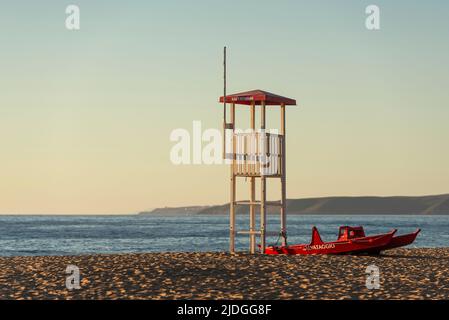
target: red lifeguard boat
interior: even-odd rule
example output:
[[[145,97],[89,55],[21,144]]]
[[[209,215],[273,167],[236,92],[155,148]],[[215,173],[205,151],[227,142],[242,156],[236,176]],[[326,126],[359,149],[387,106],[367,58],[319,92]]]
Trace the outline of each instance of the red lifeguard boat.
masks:
[[[413,233],[408,234],[395,237],[396,229],[384,234],[370,236],[366,236],[363,227],[357,227],[344,226],[340,227],[337,241],[331,242],[324,242],[321,238],[317,228],[313,226],[312,233],[312,240],[310,244],[304,244],[284,246],[271,246],[266,248],[265,254],[299,254],[303,255],[316,254],[355,254],[359,253],[378,254],[382,251],[408,245],[412,243],[416,238],[421,229],[418,229]]]

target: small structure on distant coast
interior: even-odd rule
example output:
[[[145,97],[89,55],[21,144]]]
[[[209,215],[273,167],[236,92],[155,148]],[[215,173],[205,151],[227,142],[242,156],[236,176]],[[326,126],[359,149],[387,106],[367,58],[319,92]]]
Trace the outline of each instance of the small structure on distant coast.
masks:
[[[285,145],[286,127],[286,106],[297,104],[295,100],[260,90],[256,90],[228,95],[226,93],[226,47],[224,53],[224,94],[219,100],[223,105],[224,116],[223,129],[224,133],[223,156],[231,162],[230,169],[230,245],[229,249],[231,253],[235,252],[235,234],[249,234],[251,254],[256,252],[256,236],[260,236],[260,252],[265,253],[267,232],[266,223],[266,209],[267,205],[280,207],[280,231],[279,235],[282,239],[282,245],[287,245],[286,210],[286,149]],[[235,105],[249,106],[250,115],[250,132],[242,132],[236,131]],[[276,134],[266,131],[266,106],[280,106],[280,132]],[[280,179],[281,195],[281,201],[266,201],[266,187],[267,179],[276,179]],[[249,230],[236,230],[236,222],[235,218],[236,208],[240,205],[249,207]],[[236,200],[236,180],[241,177],[249,179],[250,185],[249,189],[250,199],[241,201]],[[256,114],[256,106],[260,107],[260,129],[256,130],[255,120]],[[260,228],[256,229],[256,206],[260,206]],[[260,200],[256,200],[256,179],[260,179]],[[230,148],[226,148],[226,130],[231,131]],[[227,122],[227,103],[230,103],[230,122]]]

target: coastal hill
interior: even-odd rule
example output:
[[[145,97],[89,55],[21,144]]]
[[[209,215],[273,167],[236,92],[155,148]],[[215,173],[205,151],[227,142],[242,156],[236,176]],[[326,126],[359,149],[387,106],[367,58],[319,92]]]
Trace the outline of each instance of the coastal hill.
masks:
[[[449,215],[449,194],[442,195],[420,196],[403,196],[381,197],[372,196],[354,197],[334,197],[291,199],[287,199],[287,208],[288,214],[292,214],[341,215],[345,214],[388,215]],[[224,205],[184,207],[172,208],[158,208],[148,212],[141,212],[140,215],[179,214],[199,215],[204,214],[211,215],[228,214],[229,210],[229,204]],[[248,206],[240,206],[236,208],[237,214],[248,213]],[[268,214],[279,213],[279,208],[274,206],[268,206],[267,209]]]

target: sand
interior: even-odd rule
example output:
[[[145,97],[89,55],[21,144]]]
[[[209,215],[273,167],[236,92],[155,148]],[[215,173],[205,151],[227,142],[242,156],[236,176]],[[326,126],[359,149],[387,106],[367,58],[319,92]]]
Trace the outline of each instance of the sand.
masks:
[[[234,255],[223,253],[164,253],[64,256],[22,257],[0,257],[0,299],[7,299],[449,299],[449,247],[440,249],[401,249],[389,251],[380,256],[272,256],[240,254]],[[80,289],[67,290],[66,285],[66,268],[68,264],[78,266],[80,270]],[[375,264],[380,270],[380,288],[369,290],[366,286],[366,267]]]

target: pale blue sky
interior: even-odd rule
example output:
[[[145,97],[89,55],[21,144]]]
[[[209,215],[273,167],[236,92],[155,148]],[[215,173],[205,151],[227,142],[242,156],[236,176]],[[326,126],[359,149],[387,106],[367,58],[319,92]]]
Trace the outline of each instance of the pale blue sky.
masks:
[[[201,120],[204,128],[221,127],[221,107],[216,101],[222,90],[222,46],[229,47],[229,92],[236,92],[260,88],[297,99],[299,106],[288,111],[288,197],[339,195],[414,195],[449,192],[449,108],[449,43],[449,3],[445,1],[202,1],[19,1],[2,2],[0,13],[0,157],[0,213],[128,213],[159,206],[225,203],[228,199],[228,169],[224,166],[173,166],[169,160],[169,133],[176,128],[191,128],[193,120]],[[81,31],[65,30],[65,6],[76,3],[81,8]],[[365,6],[376,3],[381,9],[381,31],[368,31],[365,27]],[[277,125],[278,118],[271,114],[268,124]]]

